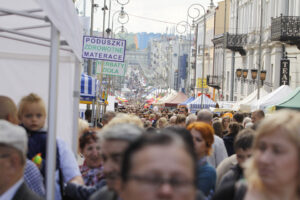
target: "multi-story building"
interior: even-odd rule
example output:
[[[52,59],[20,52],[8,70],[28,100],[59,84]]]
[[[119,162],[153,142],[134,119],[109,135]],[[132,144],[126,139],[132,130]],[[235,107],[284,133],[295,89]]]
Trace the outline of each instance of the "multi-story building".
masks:
[[[216,10],[214,6],[211,6],[204,15],[195,22],[197,24],[196,29],[196,48],[197,46],[196,53],[196,71],[195,78],[196,82],[195,93],[197,95],[202,92],[202,87],[204,93],[212,93],[212,89],[209,88],[207,84],[207,75],[213,74],[214,56],[214,45],[212,41],[214,37],[215,27],[215,14]],[[203,57],[203,46],[204,48],[204,60]],[[203,45],[205,36],[205,46]],[[204,61],[204,67],[203,64],[203,59]]]
[[[256,76],[257,74],[266,75],[263,86],[265,90],[270,92],[278,87],[282,84],[286,84],[287,82],[282,81],[281,64],[281,59],[288,59],[290,63],[289,73],[285,78],[289,79],[289,85],[293,88],[300,86],[300,69],[296,66],[300,65],[299,57],[300,53],[300,0],[262,0],[261,6],[261,0],[230,0],[230,9],[226,12],[230,14],[229,29],[227,33],[220,36],[215,35],[214,42],[216,48],[214,53],[216,54],[218,45],[225,44],[226,49],[225,54],[226,58],[223,89],[224,91],[224,100],[240,100],[244,98],[257,88],[260,77]],[[239,79],[235,74],[243,74]],[[262,31],[260,31],[261,23],[262,19]],[[215,65],[217,68],[219,65]]]
[[[156,38],[150,41],[149,50],[150,48],[151,72],[156,80],[156,84],[163,88],[170,88],[178,90],[183,90],[186,84],[188,57],[188,52],[190,48],[190,41],[185,38],[180,37],[180,38],[173,36],[163,36],[160,38]]]

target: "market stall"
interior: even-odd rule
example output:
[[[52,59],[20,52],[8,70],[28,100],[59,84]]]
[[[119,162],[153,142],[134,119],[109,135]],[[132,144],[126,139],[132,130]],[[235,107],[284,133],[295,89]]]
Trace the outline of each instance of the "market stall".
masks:
[[[255,90],[241,101],[236,102],[234,106],[233,105],[232,110],[236,111],[247,112],[251,112],[251,105],[257,98],[257,89]],[[269,93],[263,88],[261,88],[260,91],[260,98],[261,98],[267,95]]]
[[[281,86],[272,92],[270,93],[258,100],[255,100],[251,105],[251,111],[254,111],[260,109],[265,111],[267,107],[278,104],[279,103],[292,93],[293,90],[287,85],[283,85]]]
[[[79,102],[80,66],[82,50],[82,29],[73,2],[68,0],[53,0],[49,1],[35,0],[20,1],[16,0],[10,0],[0,5],[0,27],[1,31],[0,36],[0,83],[2,86],[0,89],[0,94],[11,97],[17,104],[22,97],[32,92],[38,94],[45,102],[47,109],[48,128],[47,143],[47,164],[47,177],[46,187],[47,191],[54,191],[54,179],[56,148],[56,135],[62,139],[75,150],[77,147],[77,130]],[[48,192],[46,196],[47,200],[54,199],[54,193]]]
[[[184,93],[180,92],[175,95],[177,96],[175,96],[171,99],[170,99],[164,103],[165,107],[176,107],[181,103],[187,100],[188,98]]]
[[[296,89],[282,101],[276,105],[275,104],[275,108],[276,110],[283,109],[287,109],[300,110],[300,87],[299,87]]]
[[[216,106],[216,102],[215,102],[208,97],[204,94],[198,97],[193,101],[189,104],[189,108],[191,113],[195,113],[197,111],[201,109],[209,109],[210,107],[214,107]]]

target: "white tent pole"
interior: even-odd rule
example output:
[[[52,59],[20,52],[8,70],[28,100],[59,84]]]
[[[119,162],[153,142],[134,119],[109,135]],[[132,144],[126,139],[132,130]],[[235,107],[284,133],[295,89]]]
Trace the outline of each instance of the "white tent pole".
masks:
[[[74,85],[73,104],[73,127],[72,134],[73,138],[72,145],[72,149],[74,153],[74,155],[77,155],[78,139],[78,126],[79,110],[80,90],[79,92],[80,86],[80,80],[81,74],[80,76],[81,68],[81,64],[79,60],[77,59],[76,58],[75,67],[75,72]]]
[[[55,181],[56,159],[56,133],[57,101],[58,79],[58,71],[59,49],[59,43],[60,45],[59,36],[60,34],[57,28],[51,23],[51,47],[50,52],[49,87],[49,94],[48,117],[48,127],[47,142],[46,175],[46,200],[53,200],[55,196]]]
[[[36,19],[47,21],[48,18],[44,16],[33,14],[22,11],[10,10],[11,9],[0,8],[0,11],[5,13],[10,14],[22,16]]]
[[[1,28],[0,26],[0,31],[2,32],[6,32],[14,34],[19,35],[26,37],[33,38],[39,40],[45,41],[49,41],[49,39],[44,37],[39,37],[41,36],[25,33],[19,32],[11,29]]]
[[[29,40],[21,39],[16,37],[8,36],[1,34],[0,33],[0,37],[10,39],[17,41],[28,43],[32,44],[46,47],[50,47],[50,45],[38,42],[36,42]],[[69,52],[74,52],[71,49],[60,47],[60,50],[68,51]],[[50,43],[50,40],[49,41]]]
[[[44,11],[40,9],[31,9],[29,10],[24,10],[21,12],[29,13],[40,12]],[[9,13],[3,12],[5,13],[1,13],[0,16],[6,16],[13,15],[13,13]]]

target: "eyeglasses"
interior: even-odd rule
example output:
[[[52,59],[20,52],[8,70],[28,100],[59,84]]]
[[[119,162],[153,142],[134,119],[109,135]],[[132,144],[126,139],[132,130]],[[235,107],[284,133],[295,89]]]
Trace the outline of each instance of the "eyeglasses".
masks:
[[[156,176],[150,176],[136,175],[132,175],[128,177],[130,179],[139,182],[145,186],[150,187],[153,189],[159,189],[162,185],[167,184],[169,184],[175,191],[179,191],[182,192],[186,191],[192,187],[194,186],[195,181],[193,180],[189,180],[185,178],[180,177],[176,177],[164,178]]]
[[[10,154],[2,154],[4,155],[0,155],[0,159],[6,158],[10,156]]]

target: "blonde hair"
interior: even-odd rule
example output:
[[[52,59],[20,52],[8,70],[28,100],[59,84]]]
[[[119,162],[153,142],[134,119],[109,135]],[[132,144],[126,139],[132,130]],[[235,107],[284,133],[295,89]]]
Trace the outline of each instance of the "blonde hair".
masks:
[[[156,126],[157,124],[157,128],[163,128],[167,127],[168,123],[167,119],[164,117],[162,117],[157,121]],[[162,126],[160,126],[160,121],[162,124]]]
[[[21,119],[21,117],[24,111],[25,107],[29,104],[36,103],[40,104],[40,105],[42,109],[43,114],[47,115],[46,114],[46,110],[44,102],[41,97],[34,93],[30,93],[29,95],[23,97],[20,102],[19,104],[18,115],[19,119]]]
[[[133,114],[127,114],[119,113],[121,114],[117,114],[107,125],[102,128],[104,129],[109,128],[117,124],[132,124],[137,126],[141,128],[145,127],[144,126],[144,124],[140,118]]]
[[[17,114],[17,108],[15,104],[12,99],[6,96],[0,96],[0,119],[7,120],[8,116],[8,115],[12,115],[11,116],[16,118]]]
[[[246,167],[245,174],[246,178],[250,185],[258,189],[263,190],[264,186],[259,176],[255,158],[257,149],[258,149],[260,139],[265,136],[271,135],[276,131],[280,130],[280,134],[284,135],[288,138],[290,142],[294,144],[298,150],[299,155],[298,156],[300,161],[300,113],[296,111],[288,110],[280,110],[268,117],[263,120],[257,130],[253,144],[253,157],[246,162],[245,167]],[[300,194],[300,180],[298,183],[298,194]],[[300,162],[299,164],[298,168],[300,168]],[[298,174],[299,179],[300,178],[300,174]]]

